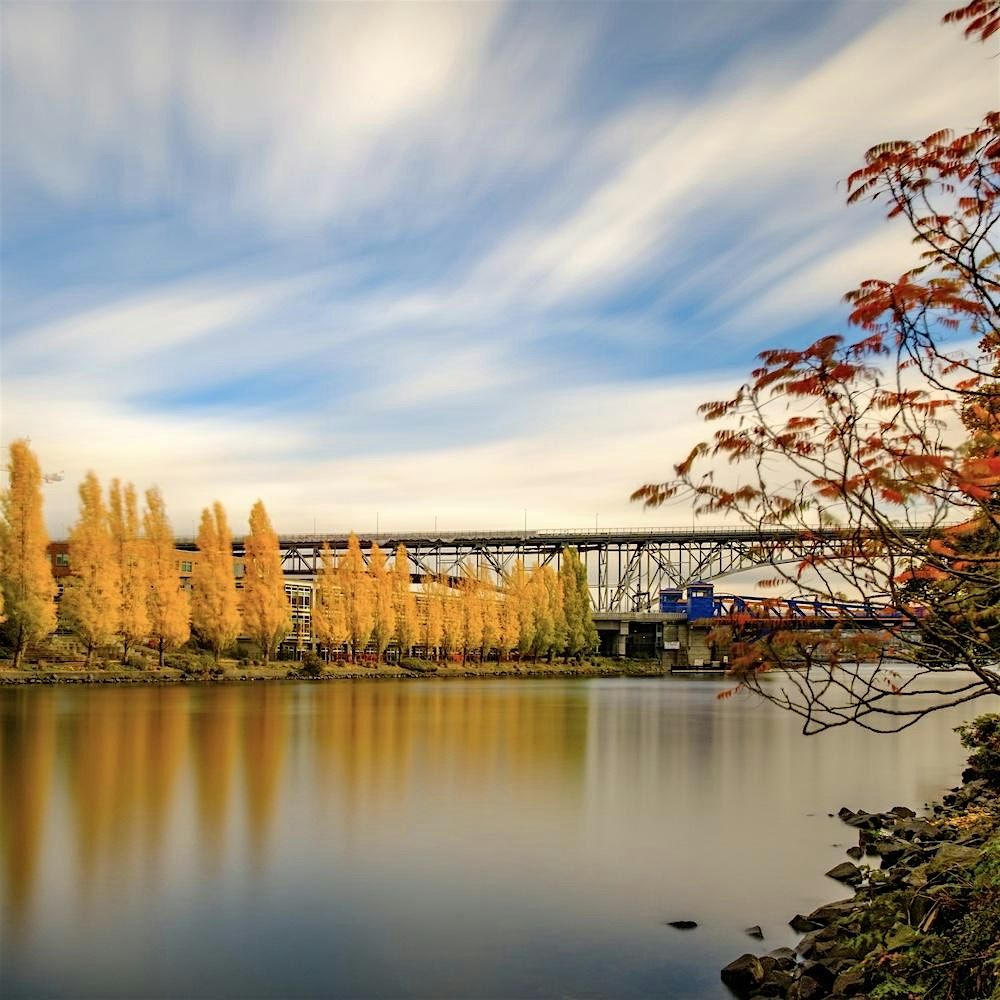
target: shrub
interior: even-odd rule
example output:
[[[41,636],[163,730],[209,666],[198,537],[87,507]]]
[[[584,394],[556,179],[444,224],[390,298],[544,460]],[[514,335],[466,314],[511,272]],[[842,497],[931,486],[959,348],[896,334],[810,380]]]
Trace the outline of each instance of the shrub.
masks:
[[[397,662],[400,667],[409,671],[420,673],[435,673],[437,670],[437,665],[430,661],[409,657],[403,657]]]
[[[964,780],[983,779],[994,788],[1000,788],[1000,714],[991,713],[979,716],[971,722],[957,728],[963,747],[973,751],[968,758],[969,769],[963,774]]]
[[[324,664],[320,657],[311,651],[304,654],[298,671],[301,676],[310,677],[318,677],[322,674]]]

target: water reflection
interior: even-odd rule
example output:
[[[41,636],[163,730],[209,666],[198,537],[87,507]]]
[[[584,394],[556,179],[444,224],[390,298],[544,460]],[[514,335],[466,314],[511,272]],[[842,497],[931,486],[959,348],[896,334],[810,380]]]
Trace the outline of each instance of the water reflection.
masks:
[[[956,779],[962,755],[951,729],[961,715],[941,712],[910,733],[884,738],[843,731],[805,740],[793,720],[755,702],[716,702],[717,683],[671,682],[393,682],[142,688],[0,689],[0,972],[10,995],[168,995],[196,990],[279,995],[548,995],[587,991],[601,995],[722,996],[714,970],[745,947],[741,927],[760,922],[774,945],[790,940],[786,917],[837,893],[818,873],[841,856],[844,831],[826,815],[843,803],[872,809],[927,800]],[[663,920],[694,916],[709,930],[683,942],[664,933]],[[131,940],[129,963],[113,958]]]

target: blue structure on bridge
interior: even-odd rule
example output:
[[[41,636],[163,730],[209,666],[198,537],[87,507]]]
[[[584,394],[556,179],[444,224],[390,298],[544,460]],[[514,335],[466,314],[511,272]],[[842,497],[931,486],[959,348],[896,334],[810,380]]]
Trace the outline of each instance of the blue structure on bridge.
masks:
[[[659,612],[665,614],[684,614],[688,620],[711,618],[716,614],[714,594],[714,585],[703,581],[688,585],[685,598],[682,588],[669,588],[661,590],[659,596]]]

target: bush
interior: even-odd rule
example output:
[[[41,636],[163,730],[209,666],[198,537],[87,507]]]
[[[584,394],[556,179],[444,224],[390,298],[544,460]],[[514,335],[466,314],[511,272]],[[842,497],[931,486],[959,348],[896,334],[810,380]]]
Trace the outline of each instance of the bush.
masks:
[[[309,677],[318,677],[322,675],[324,664],[320,657],[316,654],[312,652],[307,652],[303,656],[298,672],[300,676]]]
[[[1000,789],[1000,714],[991,713],[979,716],[971,722],[958,727],[955,731],[959,733],[963,747],[973,751],[968,758],[968,769],[963,775],[964,780],[984,779],[992,787]]]
[[[409,671],[420,673],[433,673],[437,672],[437,665],[430,661],[409,657],[403,657],[397,662],[400,667]]]
[[[216,666],[214,659],[209,654],[180,651],[166,655],[164,663],[167,667],[178,669],[186,676],[198,676],[212,671]]]

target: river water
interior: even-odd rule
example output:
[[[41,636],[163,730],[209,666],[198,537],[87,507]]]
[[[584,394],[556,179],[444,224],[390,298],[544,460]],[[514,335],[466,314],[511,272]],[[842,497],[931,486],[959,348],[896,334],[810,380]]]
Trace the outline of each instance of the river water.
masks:
[[[952,729],[974,709],[938,712],[902,735],[878,736],[847,729],[804,738],[795,719],[746,696],[717,700],[724,679],[667,678],[643,680],[433,680],[148,687],[41,687],[0,689],[0,987],[4,997],[627,997],[709,998],[727,996],[717,970],[743,951],[794,943],[787,919],[845,893],[821,873],[842,859],[853,833],[830,815],[842,805],[877,810],[899,803],[921,805],[958,781],[964,756]],[[666,925],[672,919],[695,919],[698,928],[682,932]],[[756,923],[766,932],[760,946],[743,932]]]

